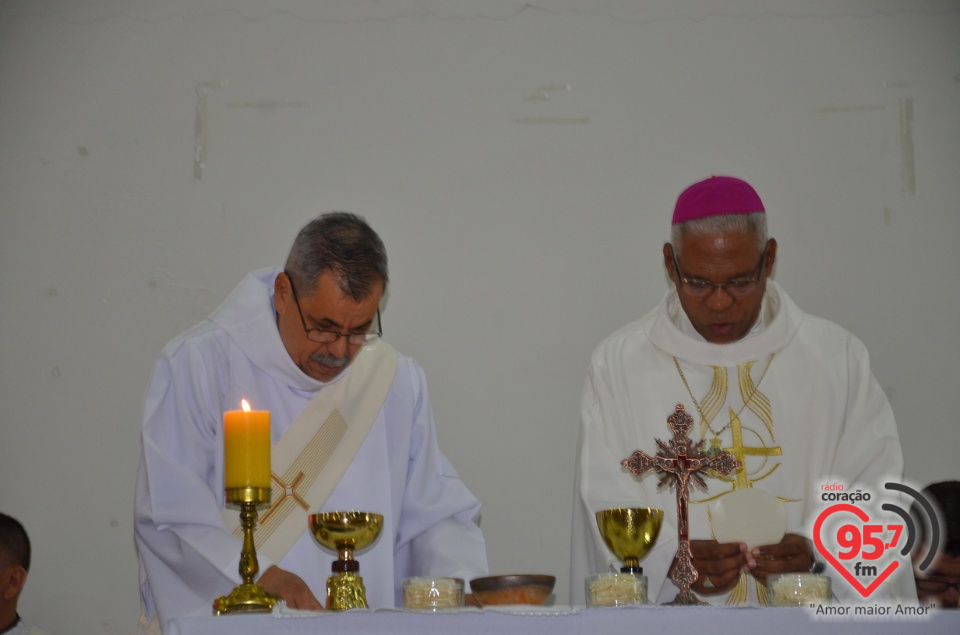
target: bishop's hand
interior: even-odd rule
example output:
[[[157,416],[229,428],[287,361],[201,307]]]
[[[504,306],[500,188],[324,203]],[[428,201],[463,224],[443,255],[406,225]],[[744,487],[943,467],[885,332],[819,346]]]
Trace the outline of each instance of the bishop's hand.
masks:
[[[692,587],[697,593],[704,595],[712,595],[729,591],[738,581],[742,570],[747,566],[750,555],[745,544],[741,543],[720,543],[715,540],[690,540],[690,547],[693,558],[693,566],[697,570],[699,577]]]
[[[747,571],[757,579],[758,583],[765,585],[769,576],[786,573],[809,572],[814,561],[812,541],[799,535],[787,533],[779,543],[755,548],[750,552]]]

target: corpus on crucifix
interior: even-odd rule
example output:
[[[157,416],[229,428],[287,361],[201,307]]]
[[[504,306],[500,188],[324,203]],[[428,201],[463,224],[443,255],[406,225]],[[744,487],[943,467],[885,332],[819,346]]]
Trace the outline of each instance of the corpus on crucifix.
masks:
[[[688,511],[689,487],[690,481],[706,491],[707,485],[702,475],[711,470],[720,475],[727,476],[742,467],[742,463],[726,450],[710,456],[702,451],[703,441],[692,441],[688,434],[694,422],[682,404],[678,404],[674,413],[667,418],[667,425],[673,433],[673,438],[668,443],[656,438],[659,451],[652,456],[638,450],[621,462],[621,466],[627,468],[635,477],[640,477],[650,470],[660,473],[660,486],[676,486],[678,524],[678,547],[674,565],[669,575],[681,590],[673,601],[667,604],[678,605],[694,605],[705,604],[689,589],[699,576],[693,565],[689,542]]]

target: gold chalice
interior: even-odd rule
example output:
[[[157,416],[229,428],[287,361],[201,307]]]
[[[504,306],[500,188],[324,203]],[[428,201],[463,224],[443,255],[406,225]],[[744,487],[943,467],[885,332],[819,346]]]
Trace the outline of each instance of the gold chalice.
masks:
[[[309,515],[309,527],[315,539],[321,545],[338,553],[338,559],[332,563],[332,572],[336,574],[328,578],[326,608],[330,610],[344,610],[354,608],[367,608],[365,589],[359,570],[359,564],[354,558],[354,553],[370,546],[378,537],[383,525],[383,515],[358,511],[350,512],[332,512]]]
[[[600,534],[605,544],[616,557],[622,561],[621,573],[629,573],[642,574],[642,570],[639,566],[639,561],[643,559],[655,543],[660,530],[664,514],[662,510],[650,508],[615,508],[596,512],[596,518]]]

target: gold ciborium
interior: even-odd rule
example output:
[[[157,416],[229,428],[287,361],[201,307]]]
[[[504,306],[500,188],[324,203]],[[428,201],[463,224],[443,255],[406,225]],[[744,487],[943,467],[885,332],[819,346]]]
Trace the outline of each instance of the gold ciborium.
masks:
[[[259,570],[253,535],[253,530],[257,520],[257,506],[269,502],[271,492],[270,488],[246,487],[238,487],[225,489],[226,502],[240,505],[240,516],[243,533],[243,543],[239,567],[239,571],[242,581],[230,594],[216,599],[213,604],[214,615],[243,612],[270,612],[280,598],[267,594],[261,586],[253,581]]]
[[[597,512],[596,517],[598,528],[604,542],[610,550],[623,564],[621,573],[643,574],[639,564],[656,542],[664,515],[662,510],[650,508],[615,508]]]
[[[359,564],[354,558],[354,552],[360,551],[371,545],[379,536],[383,523],[383,515],[357,511],[351,512],[332,512],[309,515],[309,527],[314,537],[321,545],[338,553],[338,559],[332,563],[332,572],[336,574],[328,577],[326,608],[330,610],[343,610],[355,608],[367,608],[365,589],[359,570]]]

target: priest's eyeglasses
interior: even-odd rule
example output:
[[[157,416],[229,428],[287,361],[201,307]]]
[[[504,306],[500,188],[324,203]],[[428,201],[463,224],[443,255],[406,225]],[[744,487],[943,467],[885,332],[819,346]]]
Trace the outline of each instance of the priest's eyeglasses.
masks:
[[[294,285],[291,277],[287,274],[291,290],[307,339],[316,343],[331,344],[344,337],[350,345],[360,345],[374,340],[382,336],[382,325],[379,308],[376,315],[377,330],[373,331],[344,333],[337,330],[318,328],[308,328],[306,324]]]
[[[704,279],[684,276],[679,266],[673,247],[671,245],[671,255],[676,274],[679,280],[678,291],[691,298],[702,299],[712,295],[715,290],[724,290],[733,297],[743,297],[752,294],[756,289],[762,279],[767,253],[767,246],[765,246],[759,262],[755,276],[735,278],[722,283],[715,283]]]

